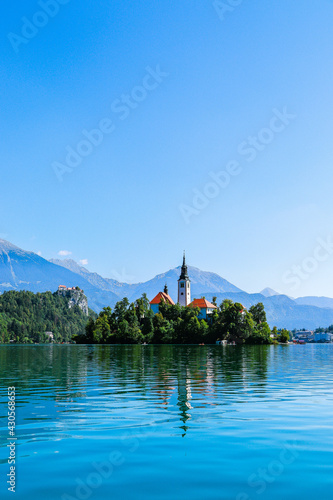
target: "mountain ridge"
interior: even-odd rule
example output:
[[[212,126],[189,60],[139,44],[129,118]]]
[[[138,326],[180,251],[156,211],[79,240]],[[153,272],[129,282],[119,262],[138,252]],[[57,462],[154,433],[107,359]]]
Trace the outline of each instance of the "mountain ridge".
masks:
[[[134,284],[120,283],[115,280],[104,278],[96,273],[90,273],[90,278],[88,277],[85,279],[96,280],[108,289],[120,296],[125,293],[129,300],[134,300],[142,295],[145,292],[150,300],[167,284],[169,290],[169,294],[176,302],[177,298],[177,282],[180,272],[180,266],[175,268],[159,274],[147,281]],[[229,292],[239,292],[243,291],[215,273],[202,271],[198,268],[192,266],[188,266],[191,282],[191,287],[192,295],[201,294],[205,286],[211,291],[218,293]],[[71,259],[51,259],[51,262],[55,263],[68,269],[76,270],[82,275],[87,276],[88,270],[79,265]]]
[[[5,240],[0,240],[0,293],[7,290],[28,290],[34,292],[55,291],[59,285],[78,286],[86,292],[91,309],[98,312],[104,307],[109,306],[113,307],[117,301],[126,296],[131,302],[138,298],[144,293],[151,299],[167,285],[171,296],[177,301],[177,282],[180,271],[180,266],[159,274],[145,282],[133,284],[122,283],[110,278],[104,278],[98,274],[91,272],[71,259],[60,260],[56,259],[47,260],[33,252],[25,251]],[[242,290],[215,273],[203,271],[195,267],[188,266],[191,283],[192,298],[198,298],[204,295],[209,301],[216,295],[219,303],[226,298],[243,303],[244,307],[249,307],[255,303],[262,302],[265,306],[268,321],[271,326],[294,328],[303,328],[312,329],[333,324],[333,299],[325,297],[306,297],[295,299],[279,294],[266,296],[261,293],[250,294]]]

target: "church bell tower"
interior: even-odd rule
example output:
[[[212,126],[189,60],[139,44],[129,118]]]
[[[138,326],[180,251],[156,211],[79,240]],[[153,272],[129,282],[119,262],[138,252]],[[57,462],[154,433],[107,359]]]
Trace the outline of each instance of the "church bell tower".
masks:
[[[178,303],[182,306],[186,306],[190,304],[191,302],[191,297],[190,280],[188,274],[187,266],[185,260],[185,250],[184,252],[183,259],[183,263],[181,268],[181,272],[180,276],[178,280]]]

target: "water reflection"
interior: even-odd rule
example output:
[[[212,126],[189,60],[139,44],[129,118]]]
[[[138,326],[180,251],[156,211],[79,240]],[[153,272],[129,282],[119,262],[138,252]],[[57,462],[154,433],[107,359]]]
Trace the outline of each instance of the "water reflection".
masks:
[[[140,401],[146,401],[158,411],[165,411],[174,418],[178,414],[178,427],[184,437],[191,426],[191,420],[198,410],[207,407],[219,407],[222,414],[235,396],[242,402],[249,394],[263,396],[266,387],[267,367],[272,351],[270,346],[239,347],[233,346],[135,346],[131,345],[101,346],[47,345],[49,346],[1,346],[0,351],[0,373],[2,388],[15,384],[20,398],[19,403],[22,407],[30,401],[37,403],[41,400],[55,403],[57,418],[66,417],[89,412],[98,412],[96,404],[104,414],[99,413],[95,417],[98,421],[108,414],[110,419],[115,410],[120,411],[122,407],[125,412],[136,406],[140,409]],[[48,418],[46,409],[44,415],[35,413],[25,416],[25,420]]]
[[[255,496],[256,490],[249,485],[249,479],[276,462],[286,445],[297,441],[298,460],[286,467],[273,483],[269,482],[262,498],[277,500],[282,497],[292,484],[303,485],[303,498],[314,498],[319,486],[326,485],[321,498],[330,498],[331,478],[330,454],[332,450],[333,345],[276,346],[70,346],[51,345],[47,346],[0,346],[0,404],[6,400],[8,386],[16,385],[17,401],[17,427],[20,487],[19,499],[39,498],[34,488],[39,488],[40,498],[76,498],[77,478],[85,482],[96,471],[94,463],[104,463],[113,451],[121,455],[122,463],[95,493],[94,498],[134,498],[162,498],[225,499]],[[6,457],[7,420],[4,412],[0,416],[0,434],[3,438],[1,453]],[[0,458],[0,468],[3,475],[7,473],[8,462]],[[310,486],[315,484],[315,489],[306,497]],[[297,489],[296,498],[302,497]]]

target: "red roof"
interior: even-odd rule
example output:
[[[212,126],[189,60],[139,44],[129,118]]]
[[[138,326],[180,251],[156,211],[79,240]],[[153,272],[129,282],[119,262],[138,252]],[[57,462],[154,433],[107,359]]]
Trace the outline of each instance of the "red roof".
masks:
[[[167,294],[163,292],[159,292],[152,300],[150,303],[151,304],[160,304],[161,302],[161,300],[163,300],[168,304],[174,305],[174,303],[171,297]]]
[[[59,285],[58,289],[59,288],[67,288],[67,287],[63,285]]]
[[[216,306],[205,299],[203,298],[199,298],[201,299],[195,299],[190,303],[188,307],[198,307],[202,309],[212,308],[213,309],[217,309],[217,307]]]

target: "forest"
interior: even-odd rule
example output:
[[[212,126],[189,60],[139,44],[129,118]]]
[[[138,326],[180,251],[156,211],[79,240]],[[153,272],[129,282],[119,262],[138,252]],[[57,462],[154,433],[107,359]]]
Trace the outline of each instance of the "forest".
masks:
[[[126,297],[115,304],[114,308],[105,307],[98,315],[90,310],[88,318],[77,305],[69,309],[68,298],[49,292],[35,294],[27,291],[9,291],[0,295],[0,343],[45,343],[51,340],[45,332],[52,332],[52,340],[57,343],[70,342],[81,344],[213,344],[219,341],[238,344],[268,344],[288,341],[290,333],[286,330],[279,331],[274,327],[272,331],[267,322],[263,304],[259,303],[246,310],[241,304],[227,299],[223,301],[206,320],[199,318],[200,308],[183,307],[178,304],[170,305],[162,301],[159,305],[159,313],[153,314],[146,294],[131,304]]]
[[[218,341],[225,340],[229,343],[242,344],[268,344],[280,342],[288,342],[290,333],[286,330],[279,331],[274,327],[272,331],[267,322],[263,303],[258,303],[247,310],[239,303],[226,299],[221,304],[207,320],[197,318],[200,312],[200,308],[182,307],[178,304],[170,305],[162,301],[159,305],[159,311],[156,315],[150,310],[148,297],[144,293],[141,298],[130,304],[127,297],[117,303],[113,310],[109,307],[104,308],[96,319],[89,318],[84,335],[75,335],[74,340],[78,343],[107,344],[194,344],[202,343],[207,344],[214,344]]]
[[[49,342],[50,339],[44,334],[47,332],[52,332],[54,341],[59,343],[72,341],[73,336],[80,334],[85,331],[88,318],[77,305],[69,309],[68,299],[55,293],[48,292],[35,294],[28,291],[8,291],[0,295],[0,343],[40,343]],[[94,312],[89,310],[90,317],[94,319],[97,315]]]

